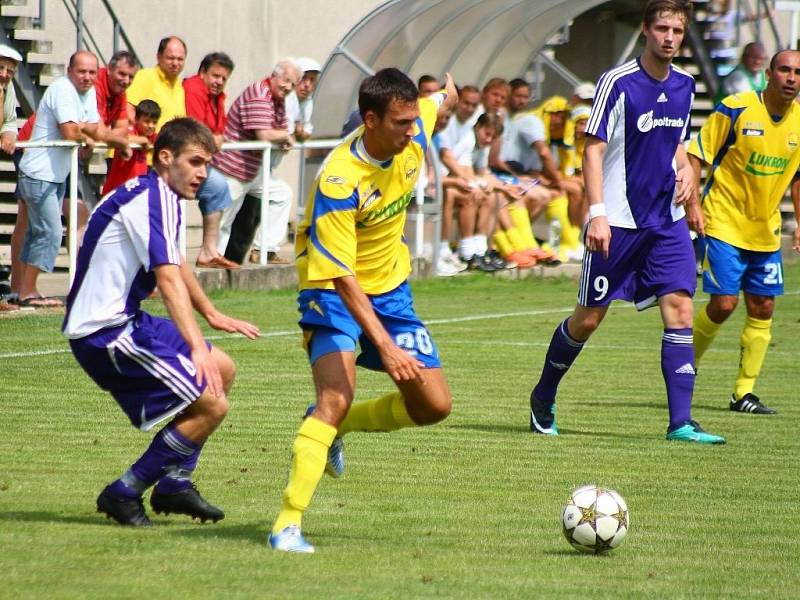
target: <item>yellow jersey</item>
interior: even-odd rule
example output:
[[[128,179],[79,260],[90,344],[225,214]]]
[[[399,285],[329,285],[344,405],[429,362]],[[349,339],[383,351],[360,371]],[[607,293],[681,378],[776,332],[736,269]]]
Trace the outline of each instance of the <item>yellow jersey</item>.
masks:
[[[780,201],[800,166],[800,106],[794,101],[784,116],[777,123],[768,112],[759,93],[751,91],[727,97],[719,104],[690,145],[688,152],[711,166],[708,178],[702,196],[706,234],[746,250],[771,252],[780,249],[781,216],[779,209]]]
[[[368,156],[363,145],[363,125],[331,151],[323,164],[311,191],[303,220],[299,227],[295,247],[300,289],[334,289],[333,279],[353,274],[365,293],[375,295],[391,291],[406,280],[411,271],[410,251],[403,237],[407,207],[411,201],[426,150],[431,138],[442,93],[419,100],[420,117],[416,120],[416,135],[400,153],[381,163]]]

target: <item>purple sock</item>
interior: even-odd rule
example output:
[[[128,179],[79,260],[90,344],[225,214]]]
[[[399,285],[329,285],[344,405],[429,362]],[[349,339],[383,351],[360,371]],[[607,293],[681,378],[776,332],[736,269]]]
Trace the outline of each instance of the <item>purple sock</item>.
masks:
[[[157,491],[165,493],[175,493],[181,491],[190,487],[193,473],[197,465],[203,445],[198,445],[194,451],[179,465],[172,465],[165,468],[166,475],[159,480],[156,486]]]
[[[568,332],[566,318],[556,329],[552,337],[546,356],[540,379],[533,392],[537,399],[544,402],[554,402],[558,386],[561,380],[575,360],[586,342],[580,342],[571,338]]]
[[[111,484],[110,491],[116,495],[127,497],[139,497],[149,487],[169,472],[173,471],[192,458],[195,453],[199,454],[200,446],[180,434],[172,425],[168,425],[157,434],[146,451],[129,469],[122,477]],[[197,457],[193,457],[196,465]]]
[[[691,327],[681,329],[665,329],[662,340],[661,367],[666,386],[670,421],[669,430],[673,430],[679,427],[691,419],[691,407],[695,377],[693,338],[693,333]]]

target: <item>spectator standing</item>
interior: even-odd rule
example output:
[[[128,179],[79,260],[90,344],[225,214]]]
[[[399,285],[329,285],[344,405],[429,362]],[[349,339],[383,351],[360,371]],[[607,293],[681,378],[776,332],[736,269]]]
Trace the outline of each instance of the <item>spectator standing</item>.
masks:
[[[429,74],[424,74],[419,77],[417,85],[420,97],[423,98],[427,97],[439,91],[442,87],[437,78]]]
[[[186,111],[184,89],[179,77],[184,67],[187,49],[185,43],[180,38],[173,36],[167,36],[160,41],[157,52],[157,66],[150,68],[143,68],[138,71],[127,91],[128,113],[129,122],[135,120],[135,106],[144,99],[149,99],[155,101],[161,109],[162,113],[157,126],[159,130],[169,120],[186,115]]]
[[[226,122],[225,104],[226,98],[224,90],[234,68],[234,63],[226,53],[214,52],[205,56],[202,60],[197,74],[183,81],[187,116],[197,119],[209,127],[219,150],[224,140],[224,133]],[[220,223],[223,212],[231,203],[230,191],[222,174],[214,169],[209,167],[208,177],[203,183],[197,195],[203,220],[203,230],[202,245],[195,264],[199,267],[224,268],[239,268],[237,264],[221,255],[217,249]]]
[[[103,123],[115,134],[121,137],[127,137],[130,123],[127,110],[127,90],[130,86],[140,66],[135,56],[130,51],[118,51],[112,55],[107,66],[99,69],[95,86],[95,91],[99,116]]]
[[[22,60],[22,56],[13,48],[4,44],[0,44],[0,93],[1,97],[0,106],[3,112],[0,121],[0,150],[11,156],[14,152],[17,139],[16,112],[16,106],[17,102],[13,83],[12,81],[18,65]],[[17,310],[16,306],[0,298],[0,313]]]
[[[60,306],[63,302],[54,298],[44,298],[37,291],[36,283],[40,272],[52,272],[62,237],[61,207],[66,187],[66,180],[70,170],[70,148],[28,148],[21,161],[18,184],[20,196],[26,204],[28,221],[20,257],[22,265],[19,292],[19,304],[37,307]],[[64,140],[83,142],[91,152],[94,141],[108,141],[112,136],[100,119],[94,89],[98,66],[96,57],[91,52],[79,51],[71,56],[66,76],[55,81],[47,90],[40,104],[31,138],[31,142],[46,142]]]
[[[246,88],[231,106],[225,130],[225,138],[230,141],[264,141],[278,144],[280,149],[272,152],[272,165],[262,165],[262,150],[248,151],[236,150],[217,154],[211,164],[224,175],[230,191],[232,204],[224,210],[220,227],[219,252],[224,253],[235,217],[242,205],[247,192],[259,185],[261,168],[271,169],[280,159],[281,152],[290,149],[294,142],[294,137],[290,131],[285,106],[285,98],[298,84],[300,77],[299,69],[292,60],[284,59],[276,64],[270,77],[255,82]]]

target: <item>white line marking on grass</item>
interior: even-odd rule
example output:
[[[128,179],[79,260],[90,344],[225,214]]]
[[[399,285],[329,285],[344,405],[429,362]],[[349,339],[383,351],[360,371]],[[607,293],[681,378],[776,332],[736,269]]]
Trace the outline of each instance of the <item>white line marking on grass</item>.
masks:
[[[562,308],[487,314],[448,318],[444,319],[430,319],[424,321],[426,325],[433,325],[459,323],[476,321],[563,313],[572,311],[574,306]],[[0,353],[0,360],[12,358],[27,358],[70,353],[69,348],[55,348],[53,349],[38,350],[23,352]],[[285,331],[268,332],[261,334],[261,338],[296,336],[300,336],[300,331],[296,329]],[[211,341],[225,339],[247,339],[242,334],[225,334],[223,335],[210,335],[204,338]],[[612,308],[634,308],[634,304],[618,304]],[[708,298],[695,298],[694,303],[706,303]],[[785,295],[800,295],[800,290],[783,293]],[[538,345],[533,343],[518,342],[519,345]],[[542,345],[549,345],[542,342]]]

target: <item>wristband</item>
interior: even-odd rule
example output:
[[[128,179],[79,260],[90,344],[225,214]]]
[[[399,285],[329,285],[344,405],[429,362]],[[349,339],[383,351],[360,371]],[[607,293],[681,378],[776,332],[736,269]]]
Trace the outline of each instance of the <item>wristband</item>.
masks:
[[[604,203],[596,203],[598,204],[593,204],[589,206],[589,215],[590,219],[594,219],[594,218],[607,215],[606,208]]]

